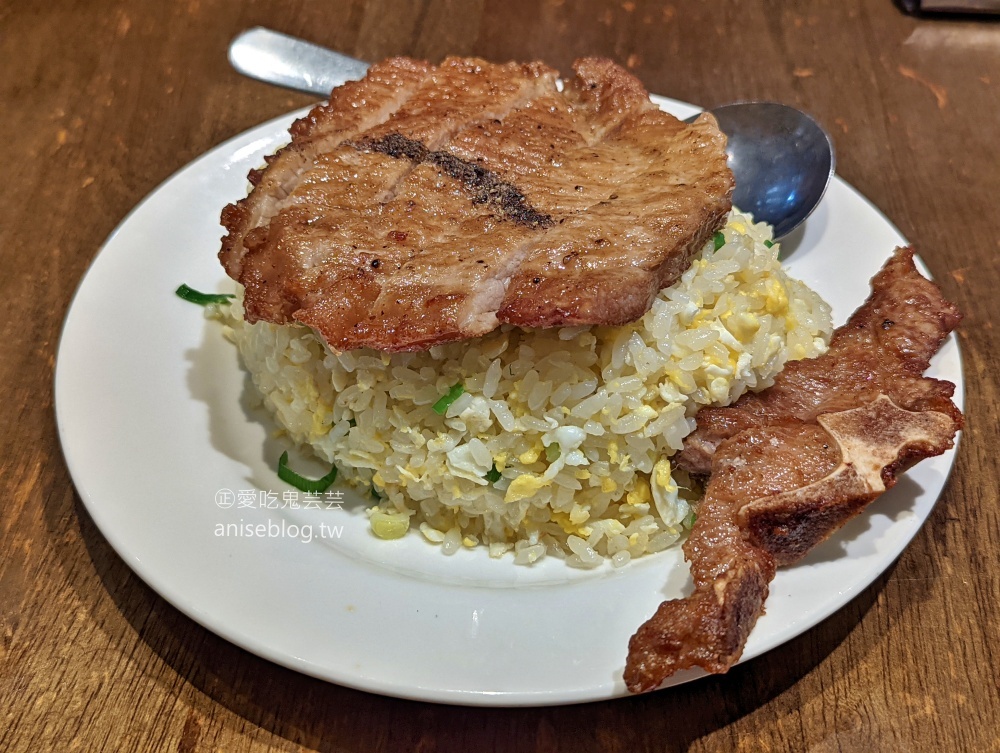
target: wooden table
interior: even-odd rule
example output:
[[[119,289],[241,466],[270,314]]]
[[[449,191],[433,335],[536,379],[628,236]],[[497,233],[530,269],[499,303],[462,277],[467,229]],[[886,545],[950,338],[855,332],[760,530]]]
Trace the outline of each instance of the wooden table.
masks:
[[[331,751],[463,750],[918,751],[999,751],[1000,531],[998,488],[1000,345],[994,323],[1000,315],[1000,26],[989,19],[908,17],[888,0],[695,2],[510,1],[238,2],[234,0],[111,3],[55,0],[44,4],[8,3],[0,7],[0,325],[4,350],[0,368],[0,750],[318,750]],[[53,414],[52,379],[59,329],[74,290],[105,237],[142,197],[190,159],[246,128],[309,102],[309,98],[243,79],[229,69],[224,52],[231,37],[253,25],[270,26],[370,60],[400,53],[437,60],[450,52],[496,59],[541,59],[564,70],[580,54],[612,56],[634,70],[650,90],[707,106],[743,98],[780,100],[804,107],[834,131],[839,174],[879,206],[917,247],[946,293],[967,315],[959,334],[966,369],[967,425],[952,478],[927,525],[894,566],[848,606],[803,636],[720,677],[637,698],[571,707],[474,711],[385,698],[312,680],[248,654],[182,616],[135,576],[106,543],[76,495],[60,452]]]

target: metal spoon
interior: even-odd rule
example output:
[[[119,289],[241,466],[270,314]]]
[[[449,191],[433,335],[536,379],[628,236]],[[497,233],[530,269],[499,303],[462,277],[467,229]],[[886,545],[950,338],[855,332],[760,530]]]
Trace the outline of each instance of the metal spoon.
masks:
[[[834,172],[834,152],[831,139],[822,127],[808,115],[787,105],[765,102],[727,104],[711,110],[728,139],[727,153],[736,184],[733,201],[740,209],[773,226],[775,239],[786,236],[806,219],[819,203]],[[369,64],[302,40],[257,26],[234,38],[229,49],[229,60],[237,71],[251,78],[326,97],[334,87],[365,75]]]
[[[769,102],[748,102],[724,105],[711,110],[728,141],[727,147],[728,161],[735,178],[734,205],[773,226],[775,239],[784,237],[801,224],[819,204],[834,173],[835,163],[833,144],[827,132],[809,115],[790,106]]]

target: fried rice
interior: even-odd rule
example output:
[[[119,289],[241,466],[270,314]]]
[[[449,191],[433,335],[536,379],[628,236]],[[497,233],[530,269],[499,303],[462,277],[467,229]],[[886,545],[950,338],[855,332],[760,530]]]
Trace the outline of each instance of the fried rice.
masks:
[[[595,567],[609,559],[614,566],[676,544],[692,521],[691,480],[671,467],[670,459],[694,425],[694,415],[701,406],[729,404],[746,391],[766,388],[788,360],[814,357],[825,350],[832,328],[829,305],[783,269],[769,227],[734,209],[721,235],[708,243],[679,282],[661,292],[644,318],[625,326],[522,330],[508,325],[480,338],[438,346],[422,352],[331,351],[317,334],[303,325],[246,324],[239,299],[222,314],[262,402],[295,446],[339,467],[341,480],[362,490],[371,533],[385,540],[418,534],[448,555],[463,547],[485,546],[493,557],[512,553],[514,563],[527,565],[547,556],[563,557],[572,566]]]

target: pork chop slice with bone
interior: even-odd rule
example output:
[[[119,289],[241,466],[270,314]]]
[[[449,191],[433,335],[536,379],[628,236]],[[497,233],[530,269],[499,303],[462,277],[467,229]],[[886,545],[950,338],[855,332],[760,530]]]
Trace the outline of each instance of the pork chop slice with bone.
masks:
[[[229,275],[244,285],[246,320],[309,324],[336,350],[369,347],[387,351],[414,350],[485,334],[503,323],[532,327],[593,324],[620,325],[643,316],[658,291],[674,283],[723,222],[731,206],[732,175],[726,164],[725,139],[708,113],[689,126],[658,109],[635,77],[610,61],[590,58],[575,62],[575,76],[559,86],[557,72],[539,63],[499,65],[476,59],[448,58],[440,66],[399,58],[373,65],[365,79],[335,89],[329,101],[292,126],[291,143],[250,175],[252,193],[223,211],[222,221],[228,231],[219,256]]]
[[[725,672],[740,658],[746,640],[763,609],[776,567],[793,563],[855,516],[896,481],[898,475],[923,458],[939,455],[951,447],[962,424],[962,414],[950,399],[955,385],[923,376],[931,358],[962,317],[933,284],[916,272],[912,249],[898,249],[872,281],[872,295],[834,335],[828,352],[816,358],[789,363],[768,389],[741,399],[729,407],[702,411],[681,458],[681,466],[710,475],[692,532],[684,547],[695,585],[692,596],[664,602],[630,640],[625,676],[630,691],[653,690],[676,671],[696,666],[713,673]]]

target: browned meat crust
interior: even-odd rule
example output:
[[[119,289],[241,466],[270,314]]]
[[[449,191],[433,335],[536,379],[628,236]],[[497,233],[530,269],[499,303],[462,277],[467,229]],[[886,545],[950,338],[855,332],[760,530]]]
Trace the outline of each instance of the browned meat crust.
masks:
[[[962,317],[956,306],[945,300],[936,285],[923,277],[914,269],[912,248],[897,249],[892,258],[872,280],[873,294],[833,336],[827,353],[818,358],[789,362],[771,387],[760,393],[748,393],[731,406],[700,410],[696,428],[675,460],[678,466],[696,474],[708,474],[712,455],[721,442],[750,427],[793,421],[814,421],[818,415],[853,407],[885,394],[901,407],[914,411],[937,410],[959,419],[959,413],[950,400],[955,388],[952,384],[922,376],[934,354]]]
[[[954,306],[943,299],[936,286],[919,275],[912,263],[912,249],[899,249],[873,281],[873,293],[843,328],[837,330],[827,355],[790,365],[772,387],[729,408],[698,414],[699,455],[707,455],[711,474],[692,534],[684,546],[696,588],[690,598],[666,601],[630,640],[625,679],[633,693],[654,689],[677,670],[697,666],[714,673],[724,672],[740,658],[746,640],[764,606],[776,567],[796,561],[895,483],[896,477],[917,461],[949,450],[963,417],[950,398],[954,385],[922,376],[922,371],[960,317]]]
[[[499,65],[476,59],[447,59],[439,66],[398,58],[374,65],[365,79],[336,89],[329,101],[292,126],[292,143],[251,174],[252,194],[222,211],[227,232],[219,257],[230,276],[244,285],[248,321],[303,322],[318,330],[334,349],[412,350],[484,334],[504,322],[529,327],[589,324],[619,325],[641,317],[659,290],[673,283],[726,218],[733,184],[724,153],[725,139],[709,114],[689,126],[655,108],[637,79],[607,60],[583,59],[574,64],[575,75],[560,92],[555,71],[539,63]]]

